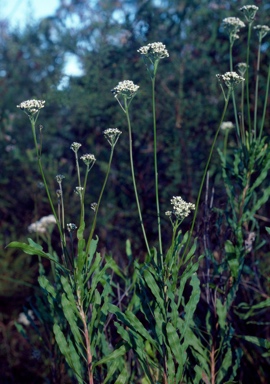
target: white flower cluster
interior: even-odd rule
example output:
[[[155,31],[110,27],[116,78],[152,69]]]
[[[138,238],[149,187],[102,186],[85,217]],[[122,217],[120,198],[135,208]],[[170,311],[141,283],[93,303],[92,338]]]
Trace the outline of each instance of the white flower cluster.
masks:
[[[114,88],[113,88],[111,92],[117,97],[119,95],[121,95],[127,98],[131,98],[134,97],[135,94],[139,88],[139,86],[134,84],[133,81],[128,80],[124,80],[124,81],[118,83],[118,85]]]
[[[244,75],[248,67],[248,65],[246,64],[247,63],[241,62],[236,65],[236,66],[241,76],[245,76]]]
[[[237,34],[241,28],[245,27],[245,24],[239,18],[235,17],[228,17],[223,20],[222,24],[225,30],[228,34],[229,35],[232,42],[240,37]]]
[[[175,215],[177,219],[183,220],[185,218],[190,214],[191,210],[195,210],[195,204],[186,202],[179,196],[175,196],[171,199],[171,203],[173,206],[173,211],[169,211],[165,212],[165,215],[170,216],[173,214]]]
[[[35,232],[36,233],[43,234],[41,233],[46,233],[51,226],[56,224],[56,221],[54,215],[50,214],[52,215],[45,216],[43,217],[39,220],[33,223],[29,226],[28,227],[28,231],[31,233]]]
[[[234,124],[230,121],[225,121],[227,122],[222,122],[221,126],[221,130],[225,130],[223,131],[228,130],[234,128]]]
[[[144,46],[139,49],[138,50],[139,53],[148,57],[154,61],[168,57],[169,57],[169,54],[164,44],[160,42],[156,42],[154,43],[150,43],[145,46]]]
[[[31,99],[33,100],[28,100],[23,102],[16,106],[25,112],[28,116],[32,116],[39,112],[40,109],[44,108],[45,102],[44,100],[37,100]]]
[[[118,140],[120,136],[123,133],[117,128],[108,128],[103,132],[105,137],[111,146],[114,146]]]
[[[68,223],[67,226],[67,230],[70,232],[74,232],[77,228],[77,226],[73,223]]]
[[[240,9],[244,14],[246,19],[249,23],[253,21],[257,12],[259,8],[257,6],[253,5],[242,6],[244,7],[240,8]]]
[[[81,155],[80,159],[83,160],[84,163],[88,166],[93,165],[95,163],[96,159],[94,155],[92,154],[86,154],[82,156]]]
[[[27,315],[23,312],[20,313],[18,317],[17,322],[23,325],[28,326],[30,325],[30,322],[29,317],[32,320],[34,320],[34,312],[32,310],[28,310],[27,313]]]
[[[84,188],[82,187],[77,186],[74,191],[76,194],[81,195],[82,191],[83,193]]]
[[[56,178],[55,176],[57,183],[61,184],[63,179],[66,177],[60,174],[58,175],[56,175]]]
[[[233,89],[235,85],[236,85],[246,80],[241,76],[240,76],[235,72],[227,72],[223,75],[217,74],[216,77],[217,77],[219,81],[223,81],[226,85],[228,88]]]
[[[268,26],[264,25],[256,25],[258,26],[254,26],[254,28],[256,31],[260,39],[261,39],[267,35],[267,34],[270,30],[270,28]]]
[[[76,154],[78,150],[81,146],[81,144],[76,142],[73,142],[70,147],[70,149],[72,149]]]
[[[91,204],[91,209],[95,212],[97,207],[97,203],[95,202]]]

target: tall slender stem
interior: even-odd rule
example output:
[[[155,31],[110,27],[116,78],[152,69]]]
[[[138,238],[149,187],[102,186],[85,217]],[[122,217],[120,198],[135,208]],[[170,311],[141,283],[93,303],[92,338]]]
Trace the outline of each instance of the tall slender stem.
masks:
[[[157,138],[156,119],[155,98],[155,75],[152,79],[152,94],[153,126],[154,150],[154,164],[155,180],[155,184],[156,206],[157,215],[158,233],[159,245],[161,265],[162,267],[163,261],[162,238],[161,231],[160,207],[159,206],[159,194],[158,175],[157,154]]]
[[[260,62],[261,41],[261,39],[260,38],[259,42],[257,59],[256,74],[256,80],[255,91],[255,95],[254,114],[254,137],[256,140],[257,132],[257,117],[258,99],[258,94],[259,80]]]
[[[252,130],[251,123],[250,105],[249,94],[249,65],[250,47],[251,28],[251,25],[253,24],[249,23],[248,26],[248,34],[247,51],[247,55],[246,62],[247,66],[246,77],[246,89],[247,107],[248,124],[249,130],[249,141],[251,141],[251,128]]]
[[[96,225],[97,218],[98,212],[103,194],[105,189],[110,171],[112,161],[114,150],[114,146],[112,146],[111,149],[110,157],[106,174],[103,184],[95,210],[94,218],[91,229],[87,244],[86,249],[86,255],[88,255],[91,243]]]
[[[270,79],[270,65],[269,63],[268,69],[268,73],[266,87],[265,100],[264,104],[264,108],[262,118],[261,124],[259,138],[259,142],[261,139],[264,126],[265,119],[267,106],[268,102],[269,89]]]
[[[235,98],[234,92],[232,95],[233,104],[235,119],[236,128],[238,137],[240,137],[240,132],[238,119],[236,103]],[[234,44],[230,43],[230,71],[233,72],[232,50],[233,45]],[[243,120],[243,115],[242,118]]]
[[[62,246],[65,246],[65,240],[63,235],[61,226],[53,204],[52,200],[48,186],[43,170],[40,153],[38,149],[38,145],[36,136],[35,123],[37,119],[37,117],[35,118],[31,117],[33,118],[30,118],[31,125],[34,141],[36,152],[38,163],[39,170],[44,184],[47,195],[51,209],[55,218],[57,226],[59,231],[62,244]]]
[[[212,144],[207,162],[204,171],[197,198],[196,202],[196,206],[192,222],[191,229],[190,228],[188,239],[184,250],[183,255],[185,255],[187,251],[195,224],[198,212],[198,209],[203,188],[208,169],[212,156],[213,152],[217,139],[218,135],[220,131],[221,125],[223,121],[227,110],[228,104],[230,97],[230,91],[231,93],[230,89],[227,96],[225,99],[225,103],[222,115],[220,120],[219,125]]]
[[[124,99],[124,103],[128,126],[129,136],[129,144],[130,162],[132,178],[135,196],[141,226],[148,254],[151,255],[150,250],[145,230],[142,218],[141,210],[139,201],[134,171],[133,156],[132,135],[131,125],[129,116],[127,99],[125,97]]]

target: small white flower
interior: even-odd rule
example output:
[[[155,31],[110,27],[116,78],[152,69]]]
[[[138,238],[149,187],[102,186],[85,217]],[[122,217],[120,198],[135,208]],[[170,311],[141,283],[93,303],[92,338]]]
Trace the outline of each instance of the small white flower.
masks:
[[[108,128],[103,132],[105,137],[111,146],[115,146],[119,138],[122,133],[118,128]]]
[[[183,220],[186,217],[191,213],[191,210],[195,210],[195,204],[186,202],[179,196],[174,196],[171,200],[171,204],[173,205],[173,209],[172,214],[174,214],[175,215],[177,219]]]
[[[56,220],[54,216],[55,215],[50,214],[52,215],[45,216],[40,219],[40,223],[45,226],[47,226],[51,224],[56,224]]]
[[[150,43],[145,46],[144,46],[139,49],[138,50],[139,53],[146,56],[147,57],[152,61],[159,60],[170,56],[164,44],[160,42],[156,42],[154,43]]]
[[[34,320],[34,314],[32,310],[28,310],[27,313],[27,315],[23,312],[20,313],[18,317],[17,322],[23,325],[28,326],[31,324],[29,318],[32,320]]]
[[[82,144],[75,142],[73,142],[70,147],[70,149],[71,149],[76,153],[77,153],[79,148],[80,148]]]
[[[73,223],[68,223],[67,226],[67,230],[70,232],[74,232],[77,228],[77,226]]]
[[[45,102],[44,100],[39,100],[31,99],[33,100],[28,100],[23,102],[16,106],[25,112],[28,116],[32,116],[38,113],[40,109],[44,108]]]
[[[230,121],[225,121],[227,122],[222,122],[221,126],[221,130],[225,130],[223,131],[228,130],[234,128],[234,124]]]
[[[60,174],[58,175],[56,175],[56,179],[57,183],[61,184],[63,179],[66,177]]]
[[[165,215],[171,217],[172,215],[172,211],[167,211],[166,210]]]
[[[256,29],[257,35],[258,35],[260,40],[265,37],[270,30],[270,28],[268,26],[264,25],[256,25],[258,26],[254,26],[255,31]]]
[[[249,23],[253,21],[257,12],[259,8],[257,6],[253,5],[242,6],[244,7],[240,8],[240,9],[244,14],[246,19]]]
[[[136,93],[139,88],[139,86],[134,84],[133,81],[128,80],[124,80],[124,81],[118,83],[118,85],[110,91],[115,95],[113,96],[118,97],[116,96],[121,95],[129,99],[135,96]]]
[[[222,25],[224,29],[229,36],[230,40],[230,43],[233,44],[235,40],[239,38],[238,32],[239,32],[241,28],[245,27],[245,25],[239,18],[235,17],[228,17],[223,20]]]
[[[242,62],[241,62],[236,65],[236,66],[241,76],[244,77],[246,71],[248,67],[248,65],[246,63]]]
[[[82,191],[83,193],[84,188],[82,187],[77,186],[75,189],[75,193],[79,195],[81,195]]]
[[[92,154],[85,154],[79,158],[82,160],[83,160],[83,161],[88,167],[93,166],[93,165],[96,161],[96,159],[94,155]]]
[[[235,86],[236,85],[246,80],[241,76],[240,76],[235,72],[227,72],[223,75],[217,74],[216,76],[220,82],[223,81],[226,85],[228,88],[233,89]]]
[[[95,212],[97,207],[97,203],[95,202],[91,204],[91,209]]]
[[[56,220],[53,214],[46,216],[43,217],[39,220],[35,222],[28,226],[28,231],[31,233],[36,233],[43,234],[47,232],[50,227],[56,224]]]

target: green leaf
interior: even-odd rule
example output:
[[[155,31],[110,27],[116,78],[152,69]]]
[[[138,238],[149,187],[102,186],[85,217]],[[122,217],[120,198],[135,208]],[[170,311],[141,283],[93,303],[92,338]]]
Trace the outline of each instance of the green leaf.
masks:
[[[227,261],[229,265],[231,273],[234,279],[237,279],[239,270],[239,261],[237,258],[236,251],[234,246],[230,240],[227,240],[225,243],[225,248]]]
[[[254,344],[258,346],[266,349],[270,349],[270,341],[265,339],[260,338],[252,336],[238,336],[238,337],[243,339]]]
[[[63,276],[61,276],[61,282],[64,290],[66,294],[68,299],[72,305],[73,306],[73,310],[79,315],[77,308],[76,302],[75,299],[72,288],[67,278]]]
[[[117,378],[115,382],[115,384],[126,384],[129,378],[129,375],[127,370],[125,366],[122,371],[118,377]]]
[[[72,303],[68,300],[65,294],[63,293],[61,297],[61,301],[62,307],[65,317],[70,325],[71,331],[77,344],[80,345],[84,345],[83,342],[77,321],[77,314],[78,312],[75,306],[75,310],[74,312],[74,307]]]
[[[181,338],[183,338],[185,334],[186,330],[190,323],[200,298],[200,292],[201,294],[200,287],[200,281],[197,276],[197,273],[193,273],[190,283],[190,284],[193,288],[189,300],[186,304],[184,308],[185,314],[185,325],[181,332]]]
[[[46,291],[55,299],[57,295],[55,288],[53,287],[47,278],[43,275],[38,277],[38,281],[41,287],[42,288]]]
[[[62,267],[56,260],[55,262],[55,258],[49,254],[44,252],[38,247],[15,241],[10,243],[6,246],[9,248],[14,248],[19,249],[26,253],[27,254],[36,256],[40,256],[50,260],[51,261],[55,263],[60,265]]]
[[[70,352],[70,356],[72,363],[74,372],[79,383],[79,384],[83,384],[84,382],[83,378],[82,380],[83,374],[83,372],[82,359],[77,352],[75,348],[71,339],[69,339],[68,342]]]
[[[93,367],[110,362],[111,362],[111,360],[117,359],[122,356],[126,353],[127,349],[123,344],[122,346],[115,350],[107,356],[104,357],[95,363],[94,362]]]
[[[216,384],[222,384],[224,383],[224,379],[225,377],[232,365],[232,353],[230,344],[228,344],[227,351],[223,360],[221,366],[218,371],[216,380]]]
[[[178,335],[176,330],[171,323],[167,323],[166,327],[167,335],[168,340],[170,349],[176,360],[183,370],[184,361],[183,358],[184,352],[182,349],[179,336]]]
[[[196,373],[196,380],[200,379],[201,381],[202,379],[205,384],[210,384],[210,381],[208,376],[203,369],[203,368],[197,365],[196,365],[194,369]]]
[[[270,227],[265,227],[266,230],[269,235],[270,233]]]
[[[72,348],[72,352],[70,351],[70,347],[60,327],[56,322],[53,327],[53,331],[55,336],[56,341],[61,353],[62,353],[66,360],[66,361],[71,368],[78,377],[80,378],[80,372],[76,371],[77,361],[73,362],[74,354],[74,348]]]
[[[147,284],[155,298],[160,309],[165,319],[166,315],[164,305],[164,301],[163,296],[160,289],[157,284],[152,274],[146,269],[144,272],[144,278]]]
[[[216,304],[216,309],[218,317],[218,321],[220,328],[222,332],[225,332],[226,324],[227,310],[227,306],[222,304],[221,300],[218,298],[217,297]]]
[[[134,334],[140,334],[144,339],[149,341],[156,348],[157,348],[157,344],[155,340],[151,337],[147,329],[145,329],[143,325],[139,320],[132,312],[128,310],[124,313],[121,312],[118,307],[112,304],[109,304],[108,309],[109,307],[109,311],[115,314],[119,320],[120,320],[129,328],[134,331]]]

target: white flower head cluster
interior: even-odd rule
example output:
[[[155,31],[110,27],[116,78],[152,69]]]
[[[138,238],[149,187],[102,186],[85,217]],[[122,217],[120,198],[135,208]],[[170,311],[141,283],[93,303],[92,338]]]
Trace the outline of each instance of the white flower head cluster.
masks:
[[[79,148],[80,148],[82,144],[75,142],[73,142],[70,147],[70,149],[71,149],[76,153],[77,153]]]
[[[82,187],[77,186],[74,191],[76,194],[81,195],[82,191],[83,193],[84,188]]]
[[[61,184],[63,179],[66,177],[60,174],[57,174],[59,175],[55,175],[57,176],[55,177],[58,184]]]
[[[124,81],[118,83],[118,85],[110,91],[115,95],[113,96],[117,97],[119,95],[123,95],[121,96],[128,98],[126,99],[130,99],[134,97],[139,88],[139,86],[134,84],[133,81],[128,80],[124,80]]]
[[[228,88],[233,89],[235,86],[236,85],[246,80],[241,76],[240,76],[235,72],[227,72],[223,75],[217,74],[216,76],[220,82],[223,81],[226,85]]]
[[[26,315],[24,312],[21,312],[18,317],[17,322],[25,326],[29,326],[31,324],[29,319],[34,320],[34,312],[32,310],[28,310]]]
[[[39,100],[31,99],[33,100],[28,100],[23,102],[16,106],[25,112],[28,116],[33,116],[38,113],[40,109],[44,108],[45,102],[44,100]]]
[[[241,28],[245,27],[245,25],[243,21],[236,17],[228,17],[223,20],[222,25],[224,29],[230,37],[231,42],[239,38],[238,32],[239,32]]]
[[[145,46],[144,46],[139,49],[138,50],[139,53],[146,56],[147,57],[152,61],[154,61],[159,60],[170,56],[164,44],[160,42],[156,42],[154,43],[150,43]]]
[[[67,225],[67,229],[70,233],[74,232],[77,228],[77,226],[73,223],[68,223]]]
[[[46,216],[43,217],[39,220],[33,223],[29,226],[28,227],[28,231],[31,233],[36,233],[43,234],[49,231],[47,230],[51,228],[56,224],[56,220],[53,214],[50,215]]]
[[[95,202],[91,204],[91,209],[95,212],[97,207],[97,203]]]
[[[224,131],[234,128],[234,124],[230,121],[224,121],[226,122],[222,122],[221,126],[221,130],[225,130]]]
[[[241,76],[244,77],[245,74],[248,67],[248,66],[245,62],[241,62],[236,65],[236,66]]]
[[[258,35],[260,40],[265,37],[270,30],[270,28],[268,26],[264,25],[256,25],[258,26],[254,26],[255,31],[256,29],[257,35]]]
[[[195,210],[195,204],[186,202],[179,196],[174,196],[171,200],[171,204],[173,205],[173,209],[171,213],[171,211],[167,211],[165,214],[169,216],[170,216],[173,214],[177,217],[175,218],[182,220],[188,216],[191,212],[191,210]]]
[[[106,139],[109,143],[111,146],[115,146],[119,138],[122,133],[118,128],[107,128],[103,133]]]
[[[96,159],[94,155],[92,154],[84,154],[84,155],[79,158],[88,166],[88,167],[93,166],[96,161]]]
[[[246,19],[249,23],[253,21],[257,12],[259,8],[257,6],[253,5],[248,5],[240,8],[240,11],[243,12]]]

